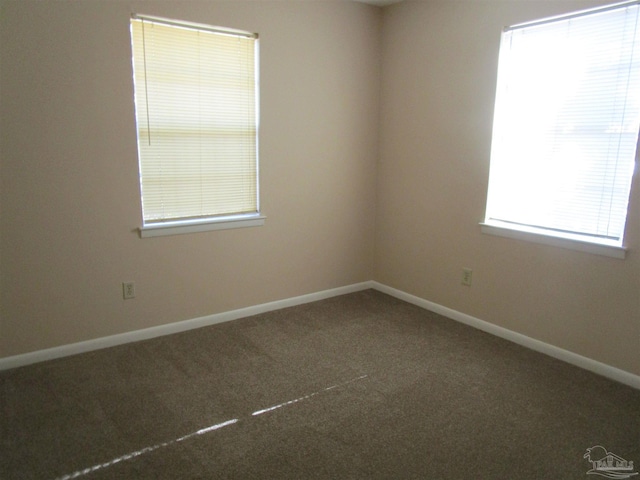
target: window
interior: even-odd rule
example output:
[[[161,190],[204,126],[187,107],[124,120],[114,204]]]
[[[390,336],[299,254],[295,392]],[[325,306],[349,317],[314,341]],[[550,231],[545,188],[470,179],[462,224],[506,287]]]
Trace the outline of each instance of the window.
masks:
[[[149,17],[135,16],[131,22],[139,164],[143,217],[142,236],[160,235],[243,226],[261,225],[264,221],[259,210],[258,169],[258,40],[255,34]]]
[[[634,171],[640,119],[640,30],[638,26],[638,2],[615,5],[510,27],[503,32],[500,50],[487,205],[483,232],[539,241],[543,238],[560,239],[559,244],[624,258],[623,238],[631,183]]]

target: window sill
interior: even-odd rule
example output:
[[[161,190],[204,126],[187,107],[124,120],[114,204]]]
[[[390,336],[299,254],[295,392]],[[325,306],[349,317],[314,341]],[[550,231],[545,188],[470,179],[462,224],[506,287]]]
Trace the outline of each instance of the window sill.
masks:
[[[496,223],[480,223],[482,233],[509,238],[564,248],[621,259],[625,259],[627,248],[603,241],[600,243],[591,242],[567,236],[553,236],[547,233],[543,233],[532,228],[529,229],[525,227],[517,228]]]
[[[177,221],[148,224],[140,227],[140,238],[175,235],[210,231],[217,230],[241,228],[260,226],[264,225],[265,217],[256,213],[256,215],[246,215],[234,217],[223,217],[218,219],[192,220]]]

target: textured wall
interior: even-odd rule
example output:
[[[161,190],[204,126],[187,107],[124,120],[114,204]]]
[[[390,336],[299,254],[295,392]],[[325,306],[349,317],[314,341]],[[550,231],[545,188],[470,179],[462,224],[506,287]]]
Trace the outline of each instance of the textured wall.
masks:
[[[2,1],[1,21],[1,282],[0,357],[12,355],[211,314],[370,280],[373,274],[374,213],[378,128],[381,9],[354,2],[223,2],[35,1]],[[140,240],[136,230],[141,223],[128,18],[135,12],[259,32],[261,40],[261,198],[266,226]],[[121,281],[136,281],[137,299],[122,301]]]
[[[640,375],[640,183],[637,173],[629,211],[626,237],[629,250],[626,260],[621,260],[482,234],[478,223],[484,218],[498,52],[502,27],[595,5],[583,2],[491,2],[408,2],[387,7],[384,15],[381,126],[381,156],[379,171],[375,278],[382,283],[548,343]],[[473,268],[473,284],[470,288],[461,285],[462,267]]]

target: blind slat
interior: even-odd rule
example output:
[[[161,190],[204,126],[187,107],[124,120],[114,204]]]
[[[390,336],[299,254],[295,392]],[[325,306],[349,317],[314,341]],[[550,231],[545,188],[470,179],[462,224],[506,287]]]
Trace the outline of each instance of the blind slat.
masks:
[[[635,4],[589,14],[522,26],[503,32],[499,61],[486,222],[496,221],[528,226],[551,231],[564,231],[590,238],[609,238],[622,245],[632,175],[635,162],[640,115],[640,36],[637,28],[639,6]]]
[[[131,22],[140,170],[144,222],[150,222],[258,212],[257,113],[257,36],[195,27],[191,23],[180,26],[179,22],[133,18]]]

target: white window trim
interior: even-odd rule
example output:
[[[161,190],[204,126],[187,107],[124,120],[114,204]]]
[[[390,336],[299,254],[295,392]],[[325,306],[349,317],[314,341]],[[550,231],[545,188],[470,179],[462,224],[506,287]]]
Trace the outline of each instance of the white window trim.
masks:
[[[255,52],[255,93],[256,97],[255,108],[256,124],[255,128],[256,162],[255,170],[256,180],[256,210],[245,213],[232,213],[203,217],[169,218],[157,220],[143,220],[142,225],[138,230],[141,238],[174,235],[229,229],[252,227],[264,225],[266,217],[260,212],[260,190],[259,149],[259,121],[260,117],[259,86],[259,53],[258,34],[246,31],[170,19],[152,16],[133,14],[131,19],[138,20],[145,20],[171,26],[183,28],[192,28],[200,31],[204,30],[219,34],[250,38],[257,40],[254,44]],[[144,207],[142,210],[144,218]]]
[[[219,230],[263,226],[265,222],[266,217],[260,214],[250,214],[248,215],[228,216],[215,219],[210,218],[191,220],[169,221],[146,224],[139,229],[141,238],[186,234]]]
[[[592,236],[587,233],[558,231],[551,228],[546,228],[527,225],[501,220],[490,215],[493,211],[489,211],[489,201],[487,203],[485,220],[480,222],[481,232],[485,234],[548,245],[620,259],[625,259],[627,250],[624,244],[624,222],[618,239]],[[520,24],[504,28],[505,32],[521,28],[526,28],[560,20],[564,20],[633,6],[640,5],[640,0],[632,0],[595,8]],[[638,157],[640,153],[640,136],[636,140],[637,146],[635,152],[634,169],[631,173],[631,185],[635,184],[637,180]],[[631,213],[629,204],[626,211],[626,220]],[[517,222],[519,218],[513,217],[511,219]],[[499,51],[502,55],[502,44]],[[494,137],[496,128],[494,124]]]
[[[623,246],[616,245],[605,240],[600,241],[594,240],[587,241],[576,238],[577,235],[566,234],[559,232],[554,236],[548,231],[531,227],[519,226],[515,226],[511,224],[503,224],[497,221],[487,221],[480,223],[482,233],[502,237],[558,247],[620,259],[625,259],[627,248]]]

